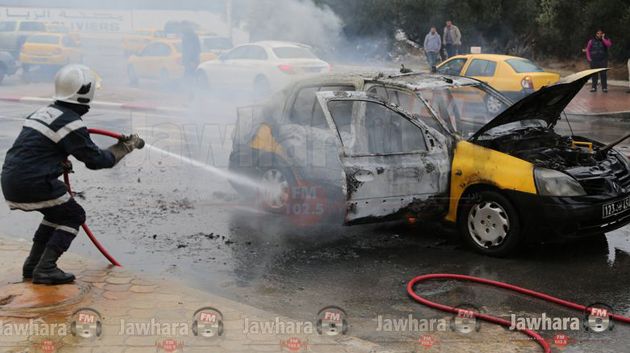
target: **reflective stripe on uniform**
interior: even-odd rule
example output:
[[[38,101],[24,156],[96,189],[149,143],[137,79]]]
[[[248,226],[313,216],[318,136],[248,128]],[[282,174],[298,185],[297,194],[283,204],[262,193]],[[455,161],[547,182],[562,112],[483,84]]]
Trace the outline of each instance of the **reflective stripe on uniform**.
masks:
[[[63,231],[71,234],[76,235],[78,234],[78,229],[73,228],[68,226],[61,226],[61,225],[54,228],[57,230]]]
[[[44,219],[43,221],[42,219],[41,225],[47,226],[48,227],[55,228],[59,226],[60,225],[50,222],[49,222]]]
[[[11,209],[18,209],[26,211],[30,211],[42,209],[59,205],[69,201],[72,198],[67,193],[56,199],[45,201],[29,203],[20,203],[9,201],[7,203]]]
[[[42,220],[41,225],[47,226],[56,229],[54,230],[59,230],[76,235],[78,234],[78,229],[77,229],[67,226],[57,224],[44,220]]]
[[[57,143],[60,141],[70,133],[76,130],[86,127],[86,126],[82,120],[76,120],[68,124],[61,128],[56,132],[51,129],[45,124],[37,120],[30,119],[26,119],[23,126],[26,127],[31,128],[39,132],[48,138],[55,143]]]

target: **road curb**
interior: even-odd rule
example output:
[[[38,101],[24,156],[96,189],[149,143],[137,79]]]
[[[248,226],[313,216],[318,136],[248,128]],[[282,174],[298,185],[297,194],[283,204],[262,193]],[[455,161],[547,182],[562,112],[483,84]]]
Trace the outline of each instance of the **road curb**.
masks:
[[[94,108],[108,109],[143,112],[166,113],[185,113],[186,109],[182,108],[162,106],[138,103],[121,103],[102,101],[95,101],[90,105]],[[17,103],[32,104],[49,104],[53,102],[52,98],[21,96],[0,96],[0,101]]]
[[[617,111],[613,112],[590,113],[575,113],[567,112],[568,117],[589,118],[609,118],[626,119],[630,119],[630,111]]]

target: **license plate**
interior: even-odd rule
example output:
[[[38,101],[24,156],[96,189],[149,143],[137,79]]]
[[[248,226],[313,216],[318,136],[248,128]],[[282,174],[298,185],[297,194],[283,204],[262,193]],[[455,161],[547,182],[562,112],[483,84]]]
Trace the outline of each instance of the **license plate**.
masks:
[[[630,209],[630,197],[627,197],[624,199],[613,202],[607,203],[602,206],[602,218],[608,218],[622,213]]]

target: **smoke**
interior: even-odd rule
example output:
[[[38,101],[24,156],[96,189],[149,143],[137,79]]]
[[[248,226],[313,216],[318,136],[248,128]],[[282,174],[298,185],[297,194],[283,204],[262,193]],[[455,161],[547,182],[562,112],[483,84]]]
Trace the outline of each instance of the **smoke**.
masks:
[[[337,46],[342,36],[343,22],[328,6],[320,7],[316,6],[311,0],[263,0],[261,1],[254,1],[250,3],[247,27],[250,32],[251,41],[262,40],[282,40],[302,43],[310,45],[322,51],[326,51]]]

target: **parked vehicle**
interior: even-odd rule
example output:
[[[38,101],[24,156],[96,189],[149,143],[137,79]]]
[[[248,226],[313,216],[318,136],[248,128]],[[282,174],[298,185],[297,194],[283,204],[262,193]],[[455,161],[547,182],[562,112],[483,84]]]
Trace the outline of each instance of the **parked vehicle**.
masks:
[[[464,241],[473,249],[487,255],[505,256],[519,248],[524,242],[594,236],[619,228],[630,222],[630,160],[615,149],[586,137],[560,135],[553,130],[565,107],[597,70],[588,70],[570,77],[567,81],[541,89],[511,106],[509,100],[481,81],[463,77],[419,74],[393,75],[330,75],[301,81],[289,87],[264,106],[240,108],[230,159],[230,169],[258,180],[264,185],[263,192],[235,183],[235,187],[245,196],[258,197],[264,208],[281,212],[291,209],[293,202],[303,202],[291,192],[301,185],[319,185],[332,190],[328,195],[342,195],[344,224],[376,222],[406,217],[440,220],[456,225]],[[496,117],[484,103],[488,94],[503,103],[504,110]]]
[[[330,65],[315,56],[307,46],[288,42],[268,41],[240,45],[220,56],[218,60],[204,62],[197,68],[197,84],[204,89],[234,89],[247,92],[253,92],[259,96],[265,96],[280,89],[293,80],[301,77],[330,71]]]
[[[19,59],[22,64],[23,73],[26,75],[35,67],[57,68],[72,63],[82,63],[83,57],[79,44],[68,34],[39,32],[28,37],[22,47]]]
[[[0,21],[0,50],[9,52],[16,58],[19,56],[21,48],[27,37],[37,32],[46,32],[46,24],[38,21],[16,20],[9,20],[7,21]]]
[[[6,76],[12,75],[16,73],[18,69],[19,65],[15,58],[10,52],[0,51],[0,84]]]
[[[122,40],[122,44],[125,56],[128,57],[132,55],[140,53],[148,44],[157,39],[166,37],[164,31],[156,29],[139,29],[124,35]]]
[[[71,31],[70,28],[60,23],[46,23],[46,32],[53,33],[61,33],[66,34],[72,38],[79,46],[81,42],[79,33]]]
[[[515,101],[543,87],[557,83],[560,78],[559,74],[547,72],[528,59],[513,56],[490,54],[469,54],[454,56],[437,66],[437,73],[470,77],[483,81],[510,98]],[[496,101],[489,101],[489,109],[497,109]]]
[[[184,68],[182,63],[181,40],[179,39],[164,38],[150,42],[139,54],[130,56],[128,60],[127,71],[130,84],[137,85],[140,79],[144,79],[159,80],[163,85],[174,79],[178,79],[182,77],[184,73]]]
[[[223,37],[214,35],[199,35],[202,53],[201,56],[201,62],[212,60],[214,60],[234,47],[231,38],[227,37]]]

